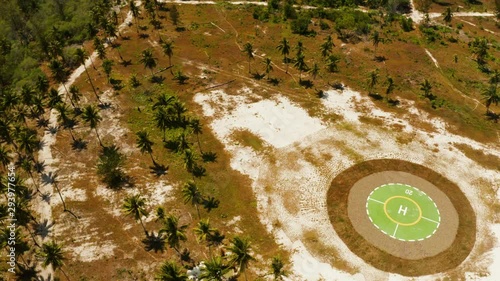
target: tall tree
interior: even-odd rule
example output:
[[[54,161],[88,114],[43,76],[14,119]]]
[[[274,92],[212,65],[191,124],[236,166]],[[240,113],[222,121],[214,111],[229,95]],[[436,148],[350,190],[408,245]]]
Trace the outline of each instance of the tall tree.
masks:
[[[137,195],[130,196],[124,199],[124,204],[123,202],[122,208],[127,215],[131,215],[137,221],[138,219],[146,235],[148,234],[143,222],[142,217],[147,217],[148,213],[145,208],[145,200],[139,194],[135,194]]]
[[[198,219],[200,219],[201,218],[199,210],[199,204],[202,203],[203,197],[195,182],[194,181],[190,181],[186,183],[182,189],[182,194],[184,201],[185,204],[189,203],[195,207],[197,211]]]
[[[340,60],[340,58],[336,55],[331,55],[327,58],[326,65],[327,67],[329,72],[337,72],[338,70],[338,64]]]
[[[273,69],[272,62],[270,58],[266,57],[263,62],[263,63],[265,66],[265,71],[267,75],[267,79],[269,80],[270,76],[269,78],[269,74]]]
[[[376,29],[371,36],[371,40],[374,47],[374,53],[376,57],[377,55],[377,48],[379,44],[382,40],[378,31]]]
[[[172,5],[169,10],[169,12],[170,18],[174,26],[177,26],[179,23],[179,13],[176,7],[176,5]]]
[[[283,38],[280,42],[277,48],[281,53],[281,54],[283,57],[283,61],[286,65],[286,73],[288,73],[288,67],[289,61],[288,57],[290,50],[290,46],[289,41],[285,38]]]
[[[227,249],[231,252],[230,259],[230,264],[237,266],[237,275],[244,273],[245,275],[245,280],[247,280],[246,269],[251,261],[256,260],[251,255],[250,250],[251,252],[251,244],[247,238],[241,238],[237,236],[231,240],[231,244]]]
[[[179,247],[181,241],[185,241],[187,238],[185,232],[188,225],[183,225],[179,226],[179,218],[173,215],[168,215],[163,222],[163,225],[159,232],[161,234],[165,234],[167,238],[167,241],[170,247],[174,249],[180,255]]]
[[[139,34],[138,22],[139,12],[139,7],[135,5],[135,0],[130,0],[129,3],[129,8],[131,12],[135,22],[135,25],[137,33]]]
[[[214,256],[216,257],[212,257],[207,261],[205,261],[205,267],[202,271],[201,275],[200,276],[201,280],[209,280],[220,281],[227,280],[223,277],[229,272],[230,268],[227,264],[224,263],[223,259],[219,256]]]
[[[140,131],[136,133],[137,138],[136,141],[137,146],[140,150],[142,154],[147,153],[150,155],[153,164],[157,164],[153,157],[152,152],[153,152],[152,147],[154,144],[154,142],[150,140],[150,138],[148,132],[144,131]]]
[[[83,65],[84,67],[85,72],[88,78],[89,83],[90,83],[94,93],[100,104],[101,102],[99,96],[97,93],[96,89],[88,72],[85,62],[87,56],[84,49],[82,48],[78,48],[76,51],[76,55],[79,62],[79,63]]]
[[[369,92],[372,93],[373,89],[374,89],[378,82],[379,75],[379,71],[380,70],[376,69],[372,71],[371,71],[369,75]]]
[[[243,46],[243,51],[246,55],[248,59],[249,74],[250,72],[251,74],[251,67],[250,62],[253,58],[254,60],[253,48],[252,44],[248,42]]]
[[[202,126],[199,119],[197,118],[191,118],[189,125],[189,126],[194,134],[196,135],[198,146],[201,154],[203,154],[199,137],[200,134],[202,134]]]
[[[102,60],[106,59],[106,50],[103,41],[98,38],[100,37],[95,37],[93,42],[94,48],[96,51],[98,55],[98,58]]]
[[[68,75],[66,70],[63,65],[59,60],[53,60],[49,63],[49,67],[52,73],[54,80],[58,83],[62,84],[62,85],[66,92],[69,97],[69,93],[67,88],[65,84]],[[71,101],[73,106],[74,106],[73,102]]]
[[[325,42],[320,45],[320,49],[322,57],[325,58],[329,56],[332,52],[333,47],[335,46],[332,39],[331,35],[328,35],[326,39],[325,38]]]
[[[428,98],[429,97],[431,96],[432,85],[430,83],[427,79],[423,79],[425,80],[419,85],[421,86],[420,89],[421,90],[424,92],[424,97]]]
[[[395,87],[394,82],[392,77],[387,77],[387,83],[388,85],[385,92],[386,96],[386,100],[388,100],[389,95],[393,92],[394,88]]]
[[[299,53],[297,53],[297,58],[296,56],[295,62],[293,66],[298,70],[299,70],[299,80],[301,80],[301,75],[303,71],[307,71],[308,68],[306,63],[305,62],[305,57],[303,53],[301,52]]]
[[[286,277],[287,275],[286,271],[284,269],[284,264],[282,258],[279,256],[275,256],[272,258],[271,267],[271,272],[270,272],[273,277],[273,279],[277,281],[279,280],[283,280],[283,277]]]
[[[489,113],[490,111],[490,106],[493,104],[498,105],[498,104],[500,101],[500,95],[498,94],[496,86],[492,85],[482,92],[483,99],[485,103],[486,108],[486,112]]]
[[[211,253],[211,245],[208,243],[211,235],[214,233],[215,229],[211,227],[209,219],[205,219],[207,220],[200,220],[197,225],[195,229],[194,227],[194,232],[199,243],[200,242],[204,242],[208,244],[210,255]]]
[[[153,70],[157,65],[157,58],[155,58],[152,52],[152,50],[148,49],[142,51],[141,56],[140,62],[147,68],[150,69],[151,73],[152,77],[153,75]]]
[[[174,47],[173,42],[169,41],[170,42],[165,42],[162,44],[162,48],[164,55],[168,56],[169,60],[169,66],[172,66],[171,59],[173,55],[173,51]]]
[[[442,15],[443,15],[443,20],[448,24],[450,24],[452,20],[453,15],[452,11],[450,7],[448,7]]]
[[[101,146],[103,146],[102,142],[97,129],[98,125],[101,121],[102,119],[99,114],[98,110],[94,106],[90,105],[87,105],[84,109],[83,111],[82,118],[85,122],[89,124],[90,128],[95,130],[96,134],[96,135]]]
[[[109,84],[110,80],[110,76],[112,71],[113,61],[108,59],[105,59],[102,64],[102,67],[106,75]]]
[[[42,262],[42,266],[45,268],[50,265],[54,271],[60,270],[65,276],[68,281],[69,279],[66,273],[61,269],[64,265],[64,261],[65,259],[63,250],[61,245],[56,243],[55,241],[51,241],[42,245],[41,253],[40,253],[43,258]]]
[[[188,276],[184,273],[184,269],[178,266],[175,261],[171,260],[167,261],[166,261],[161,264],[160,268],[155,280],[164,281],[179,281],[188,280]]]
[[[320,69],[318,64],[317,63],[313,63],[313,64],[310,70],[309,71],[313,77],[314,81],[319,73]]]

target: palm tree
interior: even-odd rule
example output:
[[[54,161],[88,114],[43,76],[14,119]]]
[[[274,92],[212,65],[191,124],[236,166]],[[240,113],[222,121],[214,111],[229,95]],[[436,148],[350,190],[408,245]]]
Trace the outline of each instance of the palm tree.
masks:
[[[143,64],[144,64],[145,68],[146,68],[150,69],[152,77],[153,75],[153,70],[157,65],[157,58],[155,58],[151,50],[150,49],[142,50],[140,62]]]
[[[180,147],[185,144],[181,144],[181,142],[179,142],[179,151],[183,151],[183,157],[184,165],[187,171],[191,173],[196,165],[196,161],[195,163],[196,158],[195,154],[193,152],[190,148]]]
[[[215,230],[215,229],[210,226],[209,218],[205,220],[200,220],[197,225],[197,226],[194,230],[194,232],[198,241],[199,242],[203,241],[207,243],[208,243],[210,237]],[[211,244],[208,244],[209,248],[209,252],[211,252],[210,249]]]
[[[178,266],[175,261],[171,260],[169,261],[165,261],[160,267],[160,269],[157,275],[155,280],[166,281],[180,281],[187,280],[187,276],[183,271],[183,269]]]
[[[276,256],[272,258],[271,267],[271,272],[270,272],[273,276],[274,280],[283,280],[283,277],[286,277],[287,275],[286,271],[284,269],[284,265],[283,261],[280,256]]]
[[[69,97],[69,94],[68,90],[66,87],[65,82],[67,78],[67,73],[62,63],[58,60],[53,60],[49,63],[49,67],[52,73],[52,75],[54,79],[57,83],[62,84]],[[72,105],[74,106],[73,102],[71,100]]]
[[[141,153],[148,153],[150,156],[154,164],[156,163],[152,155],[152,147],[154,144],[154,142],[150,140],[148,132],[144,131],[140,131],[136,133],[137,138],[136,141],[137,146],[140,150]]]
[[[174,45],[173,47],[173,42],[164,42],[162,45],[163,52],[167,57],[168,55],[169,61],[169,66],[171,66],[172,65],[171,60],[172,55],[173,57],[173,51]]]
[[[103,146],[102,142],[97,129],[98,125],[101,121],[102,119],[99,114],[98,110],[93,106],[91,105],[87,105],[84,109],[83,111],[82,118],[85,122],[89,124],[90,128],[95,130],[96,134],[97,137],[101,146]]]
[[[137,21],[139,16],[139,7],[135,5],[135,1],[134,0],[130,0],[129,4],[129,8],[131,12],[135,22],[135,25],[137,33],[139,34],[138,23]]]
[[[104,60],[106,57],[106,50],[103,42],[97,37],[95,37],[93,42],[94,48],[97,52],[98,56],[99,59]]]
[[[266,57],[263,62],[263,63],[265,66],[265,71],[267,75],[267,79],[269,80],[269,74],[273,69],[272,63],[271,59]]]
[[[378,46],[381,41],[381,39],[380,35],[378,31],[374,31],[371,37],[372,43],[374,47],[374,53],[376,57],[376,55]]]
[[[450,24],[452,19],[453,15],[452,11],[450,7],[448,7],[442,15],[443,15],[443,20],[448,24]]]
[[[81,94],[78,87],[76,85],[72,85],[69,87],[70,99],[72,100],[78,104],[82,95]]]
[[[110,76],[112,71],[113,61],[108,59],[105,59],[102,64],[102,67],[106,75],[109,84],[110,80]]]
[[[394,82],[392,78],[393,77],[387,77],[387,80],[388,86],[387,86],[385,94],[386,94],[386,98],[388,101],[388,96],[393,92],[394,88]]]
[[[332,40],[331,34],[330,36],[329,34],[325,41],[320,47],[321,54],[323,58],[329,57],[327,56],[330,55],[332,51],[333,46],[335,46]]]
[[[479,38],[475,37],[474,41],[468,43],[470,48],[471,48],[472,53],[476,56],[476,59],[477,63],[481,65],[486,63],[486,58],[488,54],[489,44],[489,43],[488,39],[484,38]]]
[[[199,137],[200,134],[202,134],[202,126],[199,119],[197,118],[191,118],[189,124],[189,126],[194,134],[196,135],[198,146],[199,146],[200,154],[203,154]]]
[[[317,63],[313,63],[313,65],[311,69],[309,71],[313,77],[314,81],[319,73],[319,69],[320,71],[319,65]]]
[[[36,131],[26,128],[21,128],[18,132],[16,138],[15,137],[15,142],[17,145],[17,151],[21,153],[21,151],[25,153],[25,155],[32,155],[35,150],[39,145],[39,140],[38,140]]]
[[[327,66],[329,72],[337,72],[338,70],[338,64],[340,60],[340,58],[336,55],[330,55],[327,60],[326,62],[326,66]]]
[[[178,218],[172,215],[168,215],[163,222],[163,227],[160,229],[159,234],[166,234],[168,243],[170,247],[174,249],[179,255],[180,253],[178,249],[181,241],[187,240],[185,232],[188,225],[179,226],[179,222]]]
[[[76,50],[76,55],[78,60],[84,67],[85,72],[88,78],[89,83],[90,83],[94,93],[99,103],[101,103],[100,99],[95,88],[91,78],[88,72],[87,68],[85,64],[86,54],[84,49],[80,48]]]
[[[302,54],[303,54],[305,50],[305,46],[304,48],[302,41],[298,41],[296,47],[295,45],[296,55],[297,57]]]
[[[45,268],[50,265],[54,271],[61,270],[61,271],[69,281],[68,275],[67,277],[66,273],[62,269],[64,262],[65,258],[63,253],[62,246],[53,241],[42,244],[41,255],[43,257],[42,266]]]
[[[12,151],[2,144],[0,144],[0,162],[2,165],[4,169],[6,169],[13,159],[10,155]]]
[[[230,268],[228,265],[224,264],[223,259],[219,256],[215,256],[217,257],[211,257],[210,260],[206,261],[205,263],[205,267],[202,272],[200,276],[201,281],[202,280],[213,280],[220,281],[225,280],[224,276],[229,272]]]
[[[154,120],[156,124],[156,127],[160,129],[162,131],[163,135],[163,140],[165,143],[166,139],[166,132],[167,128],[169,128],[171,121],[169,116],[165,108],[161,107],[154,112]]]
[[[122,208],[127,215],[129,215],[133,216],[136,221],[139,220],[141,225],[143,229],[147,236],[148,233],[143,223],[142,218],[143,216],[147,217],[148,213],[145,208],[145,200],[139,194],[135,194],[137,195],[130,196],[124,199],[124,204],[123,202]]]
[[[497,90],[496,86],[492,85],[482,92],[483,99],[485,103],[486,109],[486,113],[489,113],[490,111],[489,109],[492,103],[493,104],[498,105],[498,104],[500,101],[500,96],[497,92]]]
[[[251,248],[250,241],[246,238],[241,238],[237,236],[231,240],[231,244],[228,249],[231,253],[230,260],[230,264],[238,266],[237,273],[238,276],[242,271],[245,275],[245,280],[247,280],[246,271],[247,265],[248,267],[249,262],[255,260],[250,254]]]
[[[302,53],[298,53],[294,64],[293,66],[298,70],[299,70],[299,80],[301,80],[301,75],[303,71],[307,71],[308,68],[305,62],[305,58],[303,54]]]
[[[243,51],[246,55],[248,59],[249,73],[251,73],[251,67],[250,62],[253,58],[254,60],[253,48],[252,44],[248,42],[243,46]]]
[[[153,103],[153,110],[157,109],[159,107],[166,107],[172,104],[176,99],[175,97],[165,92],[161,92],[157,97],[157,101],[154,105]]]
[[[424,97],[430,97],[431,95],[432,86],[428,80],[426,79],[419,85],[421,85],[420,90],[422,90],[424,93]]]
[[[288,56],[290,51],[290,47],[289,42],[286,38],[283,38],[280,42],[277,48],[281,53],[282,56],[283,54],[283,61],[286,65],[286,73],[288,73],[288,65],[289,61]]]
[[[497,69],[495,69],[492,73],[492,74],[489,80],[490,85],[495,86],[497,86],[500,82],[500,71]]]
[[[197,211],[198,219],[200,219],[201,218],[199,210],[199,204],[202,203],[203,197],[197,186],[194,181],[190,181],[186,183],[182,189],[182,193],[184,201],[185,204],[189,203],[192,205],[194,205]]]
[[[369,83],[369,88],[370,94],[372,91],[375,87],[378,82],[379,73],[378,75],[378,69],[376,69],[370,72]]]

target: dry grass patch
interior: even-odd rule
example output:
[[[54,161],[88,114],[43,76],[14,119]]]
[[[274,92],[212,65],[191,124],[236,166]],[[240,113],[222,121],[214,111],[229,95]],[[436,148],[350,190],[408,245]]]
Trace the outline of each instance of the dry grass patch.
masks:
[[[258,152],[264,150],[265,146],[265,141],[258,136],[247,129],[236,129],[238,130],[234,130],[231,136],[233,140],[244,146],[250,147],[254,150]]]
[[[480,150],[473,148],[469,145],[461,143],[453,143],[453,145],[463,153],[470,159],[476,162],[485,168],[500,171],[500,158],[494,155],[488,154]]]

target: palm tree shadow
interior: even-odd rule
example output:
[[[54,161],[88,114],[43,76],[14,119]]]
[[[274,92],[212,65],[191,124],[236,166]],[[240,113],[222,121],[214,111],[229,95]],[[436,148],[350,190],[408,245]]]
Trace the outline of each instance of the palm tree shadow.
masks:
[[[51,184],[53,184],[55,182],[56,174],[52,172],[48,172],[50,173],[43,173],[41,176],[41,180],[44,185]]]
[[[154,251],[156,254],[158,251],[162,253],[165,251],[166,241],[165,243],[165,238],[163,235],[152,233],[150,234],[146,233],[146,237],[142,240],[142,242],[145,246],[145,250],[149,252],[150,251]]]
[[[71,145],[73,150],[81,151],[87,148],[87,144],[89,143],[81,138],[78,138],[73,141]]]
[[[37,146],[38,150],[43,150],[44,146],[45,148],[46,143],[45,141],[41,139],[41,140],[38,141],[38,145]]]
[[[32,223],[33,228],[35,229],[35,233],[43,238],[47,238],[50,233],[52,228],[53,228],[54,224],[50,222],[46,219],[39,223]]]
[[[154,174],[159,177],[159,176],[164,175],[166,174],[169,168],[169,166],[164,166],[166,165],[160,164],[155,162],[155,163],[152,164],[154,165],[149,167],[151,171],[151,172],[149,173]]]
[[[37,119],[37,125],[35,125],[39,128],[46,127],[49,125],[49,120],[47,119],[42,117],[42,118]]]
[[[105,110],[103,109],[108,109],[112,107],[112,104],[109,102],[101,102],[103,103],[99,103],[98,106],[99,108]]]
[[[493,121],[494,123],[498,123],[498,122],[500,119],[500,114],[497,114],[493,112],[490,111],[486,113],[486,117],[489,121]]]
[[[35,169],[37,173],[42,173],[45,169],[46,165],[44,161],[40,162],[37,160],[34,165],[34,169]]]
[[[46,203],[50,204],[50,200],[52,195],[49,193],[45,193],[41,195],[42,201],[46,202]]]
[[[16,273],[17,280],[39,280],[38,277],[39,270],[37,270],[37,264],[32,262],[31,260],[27,260],[27,264],[25,265],[21,263],[16,264],[18,267]]]

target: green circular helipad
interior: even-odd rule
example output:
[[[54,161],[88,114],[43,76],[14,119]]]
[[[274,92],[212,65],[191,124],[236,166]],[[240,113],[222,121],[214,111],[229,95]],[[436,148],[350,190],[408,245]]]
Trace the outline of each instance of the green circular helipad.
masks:
[[[441,220],[439,210],[434,201],[424,192],[415,187],[409,185],[398,183],[388,183],[380,186],[374,189],[367,198],[366,209],[369,219],[377,228],[390,237],[403,241],[421,241],[430,237],[437,231]]]

